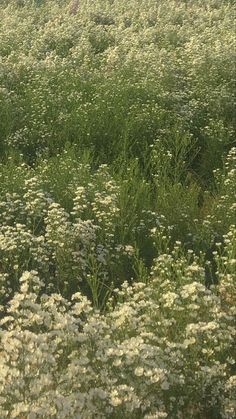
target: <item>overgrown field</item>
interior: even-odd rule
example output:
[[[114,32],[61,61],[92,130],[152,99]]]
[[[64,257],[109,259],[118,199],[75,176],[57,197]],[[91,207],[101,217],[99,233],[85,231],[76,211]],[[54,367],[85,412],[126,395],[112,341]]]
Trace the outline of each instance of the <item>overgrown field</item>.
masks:
[[[0,418],[40,419],[232,419],[236,417],[235,319],[236,309],[236,155],[235,130],[235,1],[220,0],[1,0],[0,5]]]

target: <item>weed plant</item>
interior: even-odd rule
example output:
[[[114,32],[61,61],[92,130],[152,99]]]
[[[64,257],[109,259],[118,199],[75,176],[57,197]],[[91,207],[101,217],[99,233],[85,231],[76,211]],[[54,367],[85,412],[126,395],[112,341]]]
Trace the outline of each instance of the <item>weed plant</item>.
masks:
[[[234,3],[229,0],[127,0],[2,0],[0,6],[0,418],[62,418],[75,419],[110,418],[231,419],[236,416],[235,394],[236,384],[234,347],[235,337],[236,204],[235,92],[235,62]]]

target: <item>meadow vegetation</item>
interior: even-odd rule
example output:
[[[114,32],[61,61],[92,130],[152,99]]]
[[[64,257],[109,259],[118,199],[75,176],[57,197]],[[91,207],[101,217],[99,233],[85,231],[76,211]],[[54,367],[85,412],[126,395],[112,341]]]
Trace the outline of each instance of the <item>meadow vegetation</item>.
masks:
[[[235,50],[234,1],[226,0],[2,0],[0,4],[0,418],[135,419],[233,419],[236,415],[235,323],[236,305],[236,198],[235,87]]]

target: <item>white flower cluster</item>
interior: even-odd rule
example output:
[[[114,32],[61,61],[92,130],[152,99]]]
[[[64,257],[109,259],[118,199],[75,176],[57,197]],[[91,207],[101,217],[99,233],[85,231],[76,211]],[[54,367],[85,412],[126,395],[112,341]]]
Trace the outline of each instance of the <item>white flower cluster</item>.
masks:
[[[129,418],[192,417],[211,416],[215,410],[225,419],[234,418],[236,411],[234,400],[235,380],[234,369],[235,313],[235,274],[225,270],[221,272],[221,284],[208,290],[201,281],[202,270],[198,265],[182,258],[180,262],[172,256],[171,266],[173,277],[166,276],[165,266],[170,267],[170,259],[165,254],[156,261],[151,278],[147,284],[139,282],[131,286],[125,283],[115,297],[117,304],[102,314],[93,309],[87,298],[77,291],[69,301],[56,293],[44,294],[44,285],[36,271],[25,271],[19,279],[20,289],[10,300],[5,313],[0,322],[0,417],[21,418],[97,418],[120,417]],[[230,247],[225,250],[225,267],[231,264]],[[181,281],[178,280],[181,268]]]
[[[101,143],[108,154],[115,150],[121,134],[135,142],[144,137],[153,142],[158,137],[166,147],[164,155],[167,165],[179,155],[171,143],[176,127],[172,131],[167,127],[178,124],[182,127],[191,126],[191,131],[203,136],[210,162],[219,157],[219,151],[212,147],[213,142],[223,150],[220,143],[224,137],[231,142],[233,137],[232,129],[233,85],[234,64],[232,58],[235,49],[233,11],[231,3],[218,0],[196,2],[156,0],[98,0],[94,1],[80,0],[1,0],[0,52],[1,56],[1,86],[0,94],[6,109],[3,118],[3,140],[6,147],[16,147],[27,153],[44,149],[57,149],[68,140],[74,139],[88,146],[98,139],[101,150]],[[13,125],[8,115],[14,116]],[[206,109],[207,119],[202,116]],[[226,110],[224,116],[220,109]]]
[[[199,240],[207,241],[213,245],[215,251],[217,247],[223,247],[224,242],[226,244],[229,239],[230,242],[230,237],[225,237],[227,232],[230,230],[230,226],[235,224],[236,214],[236,192],[235,188],[236,180],[236,148],[232,147],[227,154],[225,163],[223,169],[216,169],[213,171],[216,185],[216,195],[208,201],[207,196],[210,197],[210,194],[206,192],[206,198],[202,213],[199,218],[194,220],[196,224],[196,231],[193,238],[194,246]]]
[[[236,417],[235,337],[236,297],[236,232],[235,219],[236,151],[233,133],[234,71],[235,33],[233,1],[211,0],[0,0],[0,260],[0,419],[104,419],[211,418],[232,419]]]
[[[70,174],[71,183],[66,185],[65,193],[69,193],[72,198],[72,207],[68,212],[45,191],[50,174],[46,173],[43,168],[38,176],[29,169],[26,176],[24,170],[17,172],[22,175],[23,186],[21,191],[11,193],[2,191],[0,209],[1,228],[0,233],[0,243],[1,271],[3,275],[7,275],[11,284],[6,295],[12,290],[17,291],[19,275],[25,270],[37,269],[47,288],[61,293],[67,297],[79,289],[92,296],[98,306],[99,302],[112,288],[111,280],[118,280],[117,276],[112,278],[121,265],[129,264],[133,254],[133,247],[129,244],[119,242],[118,230],[120,210],[119,205],[119,188],[109,173],[107,166],[103,165],[94,173],[87,174],[90,180],[86,186],[78,186],[76,175]]]

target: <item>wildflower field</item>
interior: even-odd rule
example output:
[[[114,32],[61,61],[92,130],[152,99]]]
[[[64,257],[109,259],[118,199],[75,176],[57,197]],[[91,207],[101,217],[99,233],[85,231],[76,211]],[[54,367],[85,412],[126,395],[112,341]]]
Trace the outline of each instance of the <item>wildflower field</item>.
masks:
[[[236,153],[235,130],[235,5],[233,0],[0,0],[0,418],[37,419],[230,419],[236,418],[236,327]]]

